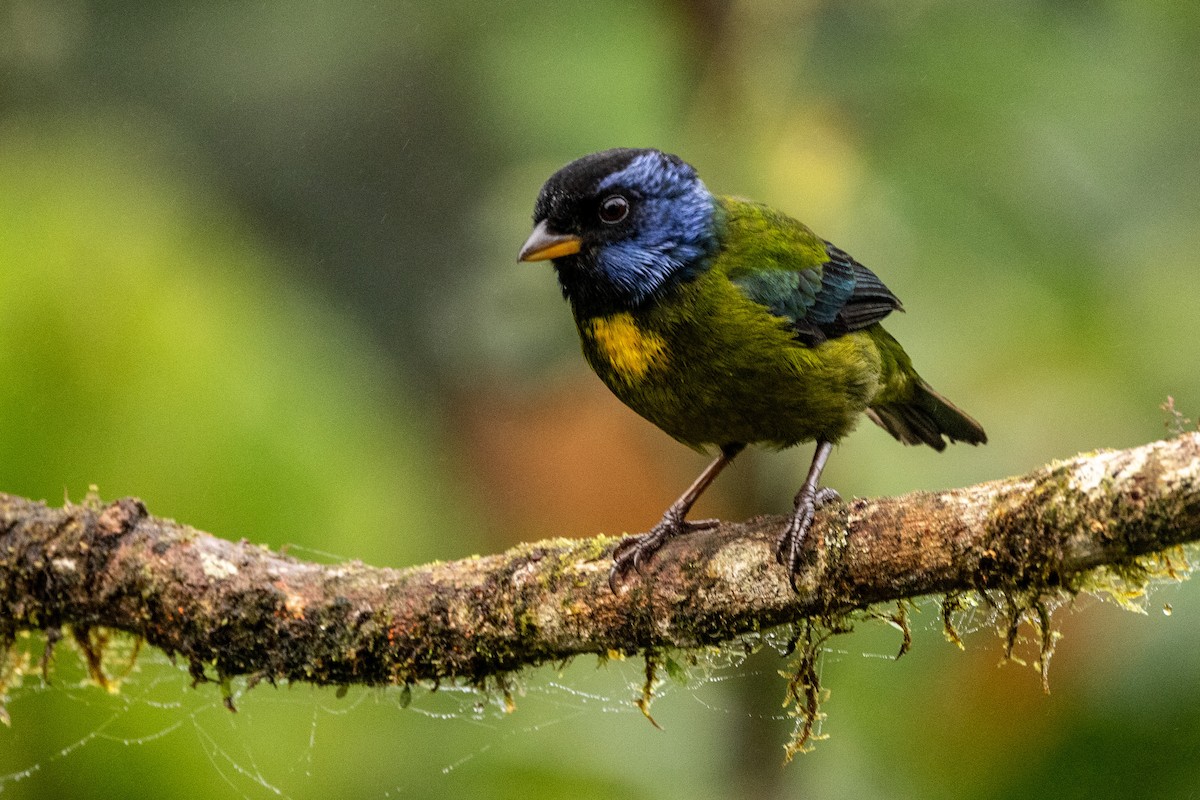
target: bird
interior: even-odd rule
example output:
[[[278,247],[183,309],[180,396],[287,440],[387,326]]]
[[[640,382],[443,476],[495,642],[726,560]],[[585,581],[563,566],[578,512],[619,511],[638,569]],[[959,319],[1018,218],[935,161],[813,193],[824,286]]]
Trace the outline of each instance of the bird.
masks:
[[[691,507],[725,467],[750,444],[777,450],[815,441],[815,452],[787,523],[776,542],[775,555],[795,589],[806,539],[818,508],[841,497],[819,481],[832,451],[864,415],[905,445],[927,445],[941,452],[948,442],[987,443],[985,429],[920,378],[905,350],[880,324],[903,304],[875,273],[795,219],[765,204],[710,192],[693,167],[679,157],[653,148],[615,148],[577,158],[548,177],[533,206],[533,229],[518,253],[518,262],[550,261],[574,318],[586,362],[622,402],[682,444],[716,456],[648,532],[626,537],[615,548],[608,579],[614,594],[630,569],[640,572],[669,538],[717,526],[718,520],[687,520]]]

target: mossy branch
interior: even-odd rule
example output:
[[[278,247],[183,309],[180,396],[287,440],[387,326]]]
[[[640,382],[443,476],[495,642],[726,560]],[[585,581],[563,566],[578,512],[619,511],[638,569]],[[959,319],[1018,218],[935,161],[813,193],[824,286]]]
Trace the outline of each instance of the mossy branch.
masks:
[[[50,508],[42,503],[0,493],[0,650],[22,630],[48,630],[51,642],[68,626],[87,656],[102,629],[120,629],[189,662],[197,679],[238,677],[331,684],[402,684],[458,678],[479,682],[518,668],[587,653],[646,652],[714,643],[810,616],[829,617],[878,603],[931,594],[983,593],[1036,598],[1047,592],[1077,591],[1096,567],[1128,568],[1144,555],[1200,538],[1200,432],[1132,449],[1090,453],[1017,477],[958,489],[834,505],[818,514],[808,561],[793,591],[772,553],[783,519],[769,517],[725,525],[668,542],[641,575],[631,575],[617,595],[606,582],[615,539],[553,540],[519,546],[501,554],[394,570],[349,563],[332,566],[307,563],[243,541],[231,542],[149,514],[138,499]]]

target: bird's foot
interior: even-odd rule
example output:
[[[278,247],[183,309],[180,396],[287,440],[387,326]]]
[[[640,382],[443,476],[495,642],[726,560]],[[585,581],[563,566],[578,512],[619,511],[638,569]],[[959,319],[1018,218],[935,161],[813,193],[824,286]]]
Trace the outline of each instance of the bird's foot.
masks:
[[[616,593],[619,582],[631,568],[640,573],[642,568],[669,539],[677,535],[714,528],[719,524],[719,520],[713,519],[694,521],[686,521],[681,514],[673,508],[668,510],[660,521],[649,532],[625,538],[618,545],[613,553],[613,562],[608,579],[611,590]]]
[[[788,525],[779,539],[776,548],[776,558],[779,563],[787,568],[793,589],[797,589],[795,579],[800,563],[803,544],[814,519],[816,510],[830,502],[841,499],[839,493],[829,487],[813,488],[805,486],[796,497],[794,513]]]

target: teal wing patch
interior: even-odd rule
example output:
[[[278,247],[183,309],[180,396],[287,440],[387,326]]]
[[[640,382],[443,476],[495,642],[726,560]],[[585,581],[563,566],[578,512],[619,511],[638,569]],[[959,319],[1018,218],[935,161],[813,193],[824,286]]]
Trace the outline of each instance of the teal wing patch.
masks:
[[[767,307],[772,313],[790,320],[797,339],[809,346],[870,326],[895,310],[903,310],[902,304],[874,273],[832,244],[824,242],[827,260],[817,265],[793,269],[772,264],[774,268],[745,272],[731,279],[747,297]]]

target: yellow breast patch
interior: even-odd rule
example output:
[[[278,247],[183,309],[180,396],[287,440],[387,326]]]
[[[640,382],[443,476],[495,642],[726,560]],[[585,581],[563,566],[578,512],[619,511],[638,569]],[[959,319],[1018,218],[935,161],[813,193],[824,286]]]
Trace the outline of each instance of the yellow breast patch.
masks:
[[[665,363],[667,354],[666,342],[659,335],[638,328],[629,312],[622,312],[606,317],[597,317],[588,321],[584,330],[585,335],[594,343],[596,350],[618,376],[630,382],[645,376],[652,366]]]

